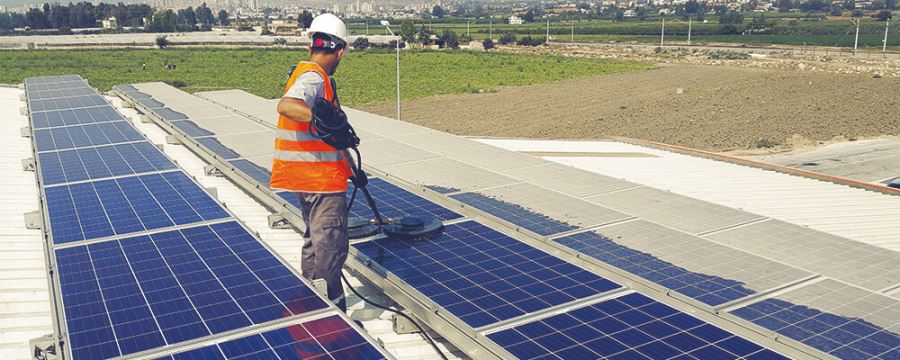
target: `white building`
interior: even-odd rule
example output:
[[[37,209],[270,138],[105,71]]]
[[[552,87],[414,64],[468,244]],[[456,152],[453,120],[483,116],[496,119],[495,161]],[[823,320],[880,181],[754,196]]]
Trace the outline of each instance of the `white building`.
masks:
[[[510,16],[508,20],[509,22],[509,24],[516,25],[520,25],[524,23],[524,21],[522,18],[515,16]]]

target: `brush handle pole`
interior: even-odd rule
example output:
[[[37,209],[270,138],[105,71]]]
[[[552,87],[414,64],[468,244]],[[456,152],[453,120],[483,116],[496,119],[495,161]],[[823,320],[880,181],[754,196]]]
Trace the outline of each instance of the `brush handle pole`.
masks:
[[[358,167],[356,162],[348,150],[344,149],[342,152],[349,165],[354,178],[361,178],[365,181],[358,181],[354,182],[354,186],[358,184],[367,184],[368,182],[366,178],[367,176],[363,170]],[[376,224],[381,225],[385,224],[385,223],[378,210],[374,199],[368,190],[366,185],[364,185],[358,188],[363,193],[368,205],[374,214]]]

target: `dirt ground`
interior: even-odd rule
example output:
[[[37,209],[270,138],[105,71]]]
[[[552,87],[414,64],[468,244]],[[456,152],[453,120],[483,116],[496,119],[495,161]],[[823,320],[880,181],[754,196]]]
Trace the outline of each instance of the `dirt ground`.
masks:
[[[661,64],[658,69],[527,86],[502,88],[497,93],[445,95],[403,102],[404,120],[460,135],[481,136],[571,139],[584,139],[620,136],[644,139],[714,151],[726,151],[775,146],[779,148],[842,139],[852,139],[883,135],[900,135],[900,78],[777,69],[679,64]],[[368,111],[390,116],[396,114],[393,102],[363,107]]]

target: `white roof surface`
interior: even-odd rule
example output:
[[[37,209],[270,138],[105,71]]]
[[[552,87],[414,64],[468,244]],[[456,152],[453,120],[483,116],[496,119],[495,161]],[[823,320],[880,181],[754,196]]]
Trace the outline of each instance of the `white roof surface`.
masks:
[[[676,153],[653,148],[611,141],[522,140],[518,139],[475,139],[481,142],[514,151],[536,153],[545,159],[600,174],[625,180],[803,226],[895,251],[900,251],[900,196],[894,196],[818,180]]]
[[[0,151],[3,155],[0,160],[0,196],[3,200],[0,209],[0,359],[30,359],[29,340],[52,332],[50,306],[43,246],[40,230],[26,230],[23,213],[38,210],[37,195],[34,173],[22,170],[21,160],[32,156],[30,138],[20,137],[20,128],[27,125],[27,118],[18,111],[25,104],[18,99],[23,90],[0,87]]]

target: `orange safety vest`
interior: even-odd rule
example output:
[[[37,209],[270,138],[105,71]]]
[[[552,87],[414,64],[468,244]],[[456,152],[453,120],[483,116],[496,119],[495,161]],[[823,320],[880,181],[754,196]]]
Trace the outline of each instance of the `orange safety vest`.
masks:
[[[346,191],[348,187],[347,181],[351,173],[348,163],[341,153],[321,140],[311,137],[309,133],[309,122],[298,121],[279,115],[276,134],[274,157],[270,187],[273,189],[317,193],[332,193]],[[285,87],[285,94],[291,88],[301,74],[312,71],[317,72],[324,80],[324,99],[334,102],[334,93],[328,76],[319,65],[311,62],[300,62],[291,75]],[[311,108],[315,104],[308,104]]]

